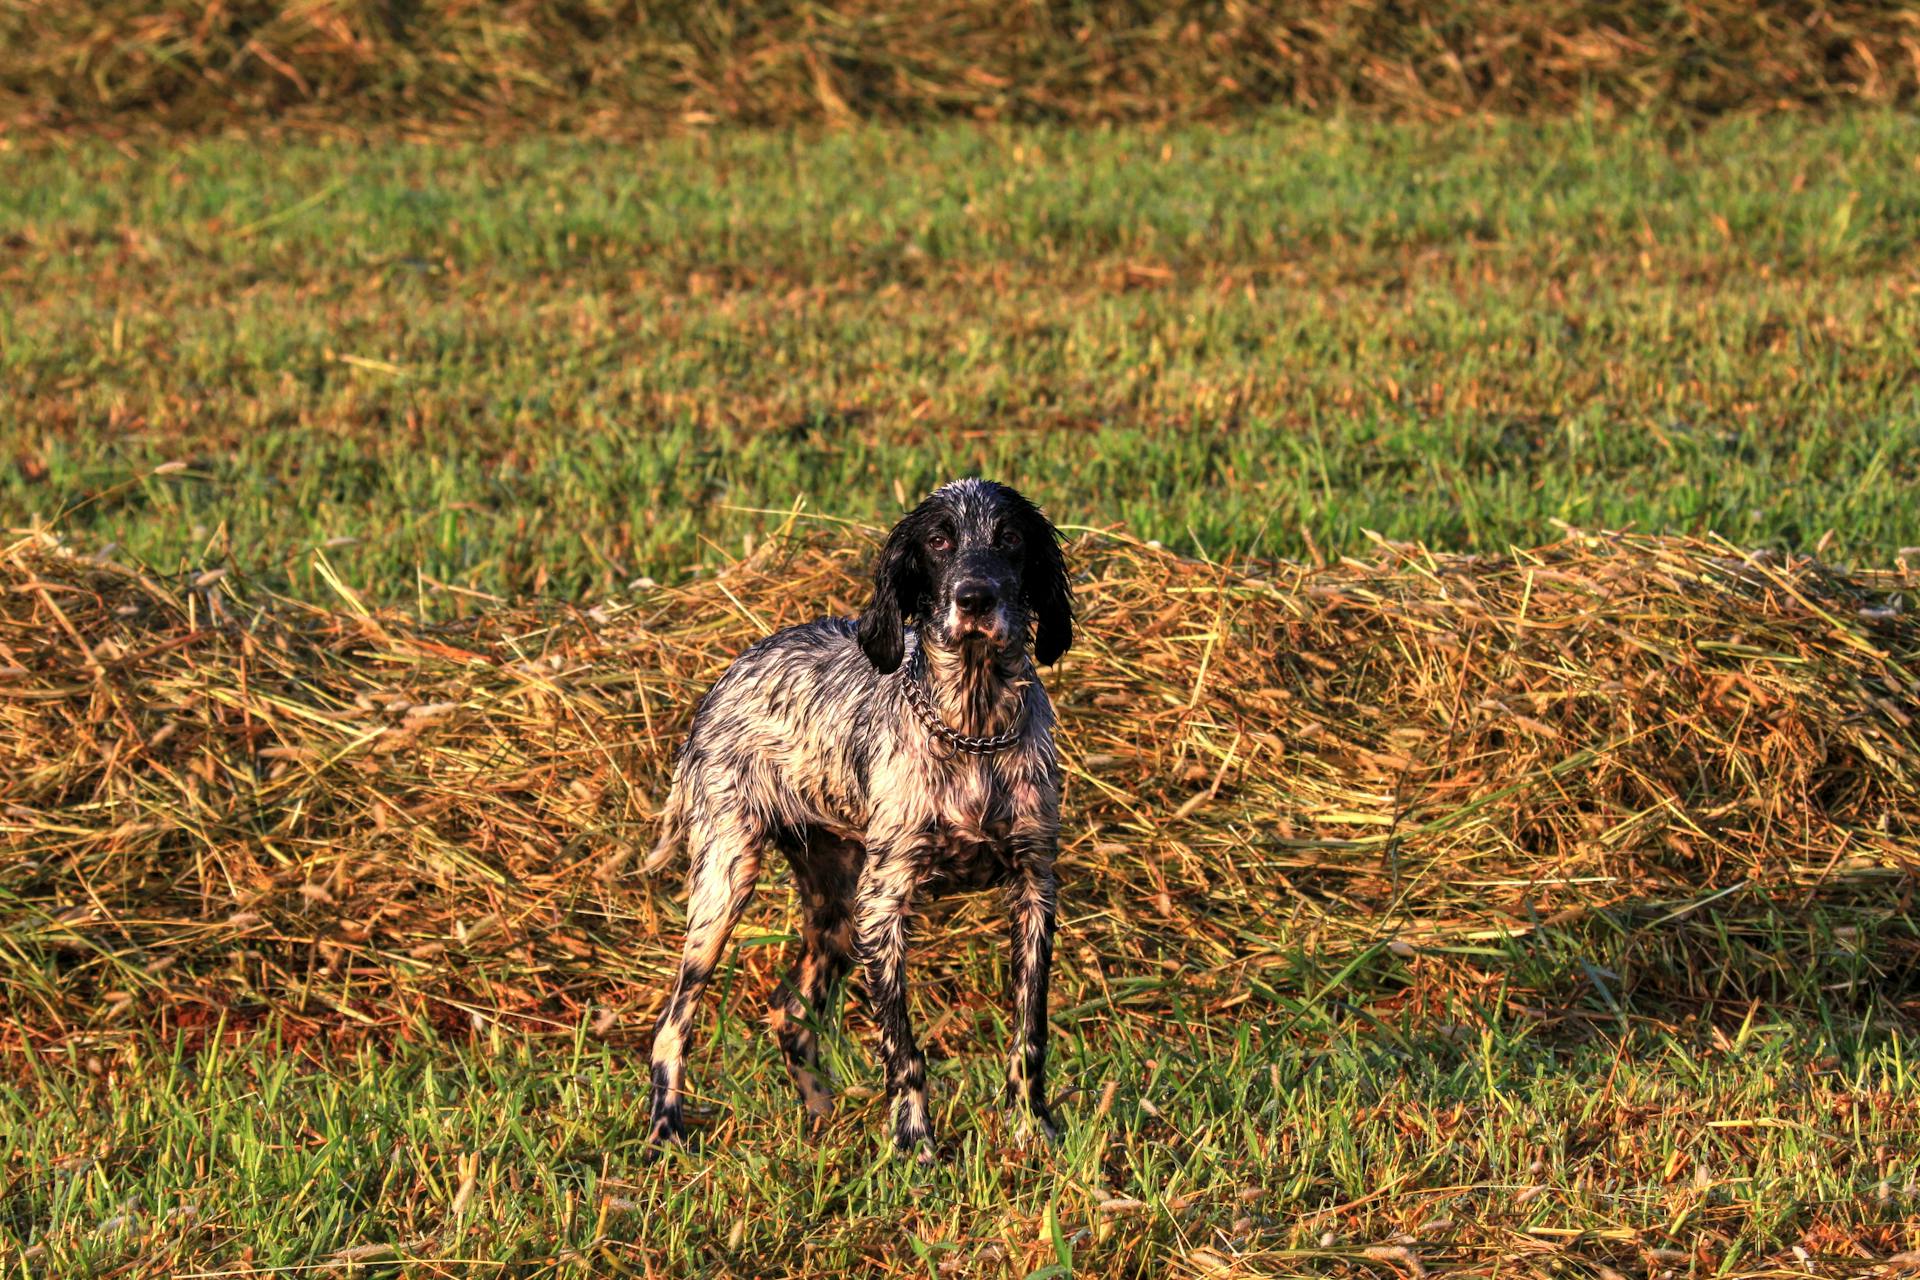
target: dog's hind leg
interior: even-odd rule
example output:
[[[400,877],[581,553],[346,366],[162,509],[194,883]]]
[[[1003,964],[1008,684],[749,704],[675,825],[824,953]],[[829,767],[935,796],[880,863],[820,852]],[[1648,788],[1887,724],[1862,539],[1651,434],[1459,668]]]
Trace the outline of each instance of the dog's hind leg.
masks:
[[[678,1141],[683,1135],[684,1066],[688,1035],[701,996],[752,893],[764,846],[764,834],[733,805],[712,805],[688,824],[687,839],[690,857],[687,935],[675,984],[659,1019],[652,1048],[651,1141]]]
[[[809,843],[788,847],[801,900],[803,920],[794,966],[772,1010],[770,1024],[799,1096],[809,1113],[822,1119],[832,1113],[832,1083],[820,1061],[818,1038],[829,1012],[833,987],[852,965],[851,869],[858,852],[853,846],[816,835]]]
[[[804,923],[797,960],[772,1013],[773,1030],[800,1099],[810,1114],[824,1118],[833,1112],[832,1082],[820,1061],[818,1035],[830,1010],[832,986],[850,969],[850,920],[841,908],[836,922],[813,915]]]

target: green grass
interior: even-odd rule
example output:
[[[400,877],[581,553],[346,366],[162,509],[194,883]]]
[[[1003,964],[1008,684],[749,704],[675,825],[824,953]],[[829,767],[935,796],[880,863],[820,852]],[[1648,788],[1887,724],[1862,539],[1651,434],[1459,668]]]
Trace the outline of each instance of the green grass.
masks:
[[[987,129],[694,136],[639,147],[535,139],[487,145],[193,142],[127,152],[104,144],[0,158],[0,235],[7,242],[0,357],[0,522],[46,519],[164,565],[232,559],[311,595],[318,545],[349,580],[394,599],[438,582],[487,591],[584,593],[726,555],[802,494],[837,514],[883,519],[942,476],[981,469],[1026,485],[1066,522],[1125,524],[1174,545],[1297,555],[1353,549],[1366,531],[1488,549],[1550,537],[1552,522],[1721,533],[1739,542],[1809,547],[1831,530],[1839,553],[1884,559],[1920,538],[1912,487],[1920,480],[1920,297],[1912,287],[1920,234],[1920,122],[1870,113],[1827,119],[1730,120],[1694,133],[1576,121],[1417,126],[1287,120],[1152,132]]]
[[[1256,1018],[1198,1019],[1174,1011],[1064,1020],[1058,1073],[1070,1119],[1058,1147],[1037,1153],[1008,1144],[993,1109],[998,1055],[974,1052],[933,1064],[949,1160],[928,1171],[886,1157],[873,1068],[836,1041],[836,1074],[864,1089],[822,1133],[805,1134],[768,1037],[734,1007],[695,1081],[715,1117],[702,1149],[656,1161],[645,1154],[645,1060],[601,1045],[587,1030],[530,1040],[492,1030],[468,1041],[331,1052],[256,1032],[189,1051],[163,1041],[131,1041],[102,1059],[72,1045],[33,1063],[23,1081],[0,1089],[0,1122],[14,1185],[0,1204],[0,1235],[10,1262],[41,1274],[183,1274],[224,1261],[253,1276],[363,1257],[362,1274],[889,1274],[894,1275],[1205,1274],[1235,1256],[1240,1275],[1405,1274],[1400,1241],[1427,1267],[1520,1275],[1671,1268],[1675,1275],[1745,1274],[1800,1241],[1814,1274],[1849,1274],[1858,1243],[1883,1252],[1911,1247],[1920,1173],[1913,1137],[1920,1092],[1907,1048],[1888,1038],[1835,1045],[1761,1017],[1728,1033],[1650,1024],[1568,1040],[1489,1006],[1463,1024],[1402,1014],[1390,1039],[1366,1024],[1318,1016],[1310,1050]],[[1001,1020],[986,1012],[970,1030],[991,1039]],[[473,1159],[474,1187],[461,1198],[462,1157]]]

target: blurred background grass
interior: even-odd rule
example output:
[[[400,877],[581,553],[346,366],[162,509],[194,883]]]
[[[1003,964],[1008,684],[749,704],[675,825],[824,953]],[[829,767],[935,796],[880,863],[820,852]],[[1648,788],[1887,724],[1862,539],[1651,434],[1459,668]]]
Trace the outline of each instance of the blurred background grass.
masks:
[[[210,139],[126,150],[100,140],[0,157],[0,219],[11,247],[0,276],[15,303],[0,318],[0,520],[50,520],[164,566],[233,561],[305,596],[315,547],[381,597],[414,596],[426,581],[493,593],[594,592],[738,555],[797,496],[831,494],[834,514],[881,521],[944,476],[978,469],[1028,487],[1068,522],[1117,522],[1188,552],[1331,555],[1363,545],[1363,531],[1489,550],[1554,538],[1554,523],[1723,534],[1739,542],[1879,557],[1917,542],[1920,124],[1901,112],[1735,117],[1697,130],[1584,119],[1423,124],[1278,117],[1146,132],[1023,126],[849,129],[806,142],[782,133],[719,132],[633,144],[545,136],[498,144]],[[185,470],[134,480],[167,460]]]

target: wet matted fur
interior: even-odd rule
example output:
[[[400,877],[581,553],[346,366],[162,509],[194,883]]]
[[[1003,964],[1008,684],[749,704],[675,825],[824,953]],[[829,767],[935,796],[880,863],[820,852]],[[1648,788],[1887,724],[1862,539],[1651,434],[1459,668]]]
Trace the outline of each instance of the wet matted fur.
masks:
[[[1055,918],[1060,776],[1053,738],[1054,714],[1034,666],[1055,662],[1073,639],[1070,592],[1056,530],[1037,507],[1006,485],[966,478],[939,488],[894,527],[877,561],[872,602],[858,619],[825,619],[781,630],[743,652],[703,698],[677,760],[653,867],[684,843],[690,858],[687,938],[676,981],[657,1026],[652,1055],[652,1138],[681,1138],[686,1038],[701,995],[750,896],[767,847],[778,847],[792,867],[804,917],[794,969],[773,1011],[774,1032],[804,1104],[817,1115],[833,1105],[814,1039],[833,984],[857,962],[879,1031],[895,1144],[925,1157],[932,1151],[924,1062],[909,1025],[905,975],[909,910],[916,896],[1006,886],[1011,906],[1013,1041],[1007,1071],[1007,1103],[1020,1119],[1052,1134],[1044,1084],[1048,986]]]

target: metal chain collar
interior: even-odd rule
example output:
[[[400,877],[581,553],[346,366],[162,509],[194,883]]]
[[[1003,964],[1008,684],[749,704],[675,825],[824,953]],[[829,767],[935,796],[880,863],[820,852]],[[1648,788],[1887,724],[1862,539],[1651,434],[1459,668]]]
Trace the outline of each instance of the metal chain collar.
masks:
[[[915,661],[902,674],[902,684],[907,700],[924,724],[934,736],[960,752],[980,756],[997,754],[1018,742],[1023,735],[1026,723],[1024,711],[1011,728],[1001,734],[990,736],[973,736],[960,733],[946,724],[931,704],[924,676],[924,650],[916,648]]]

